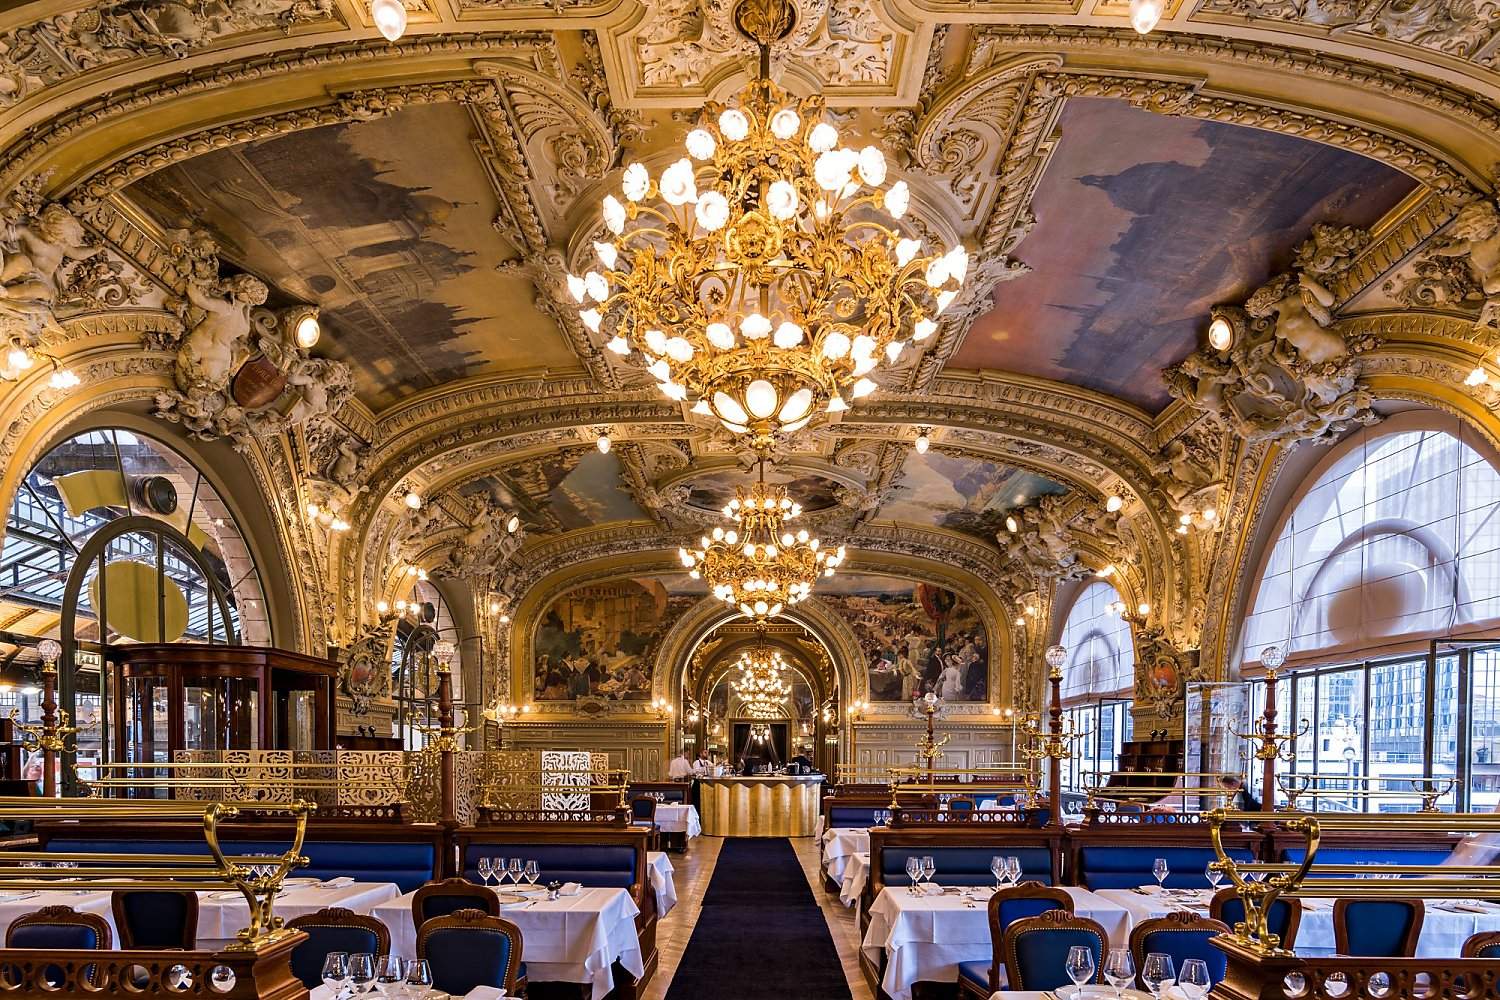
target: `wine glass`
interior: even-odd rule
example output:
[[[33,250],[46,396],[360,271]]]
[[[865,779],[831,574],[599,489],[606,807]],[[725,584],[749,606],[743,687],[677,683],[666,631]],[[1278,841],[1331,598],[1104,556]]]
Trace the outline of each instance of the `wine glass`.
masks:
[[[1141,975],[1141,981],[1153,997],[1160,997],[1165,989],[1175,983],[1175,968],[1170,955],[1153,951],[1146,956]]]
[[[367,992],[375,978],[375,969],[374,956],[369,953],[357,953],[349,956],[349,980],[356,996],[361,995]]]
[[[1188,1000],[1201,1000],[1206,997],[1212,985],[1206,961],[1199,959],[1185,959],[1178,981],[1179,988],[1186,996]]]
[[[402,958],[396,955],[383,955],[378,958],[374,989],[381,995],[387,997],[394,997],[404,984],[406,972]]]
[[[995,879],[997,892],[1002,887],[1007,871],[1007,863],[1006,859],[1000,856],[993,856],[990,865],[990,869]]]
[[[484,886],[488,887],[490,879],[494,875],[492,858],[487,857],[480,857],[477,862],[477,871],[482,880]]]
[[[1131,953],[1128,948],[1111,948],[1108,954],[1102,971],[1105,979],[1114,989],[1117,1000],[1121,997],[1123,989],[1130,986],[1134,979],[1135,972]]]
[[[524,862],[522,858],[518,857],[512,857],[510,861],[507,873],[514,885],[518,885],[523,877],[524,867]]]
[[[1020,881],[1023,874],[1021,863],[1017,856],[1007,856],[1006,861],[1006,870],[1007,878],[1013,886]]]
[[[419,998],[425,996],[432,986],[432,974],[428,959],[416,959],[408,962],[405,982],[409,995]]]
[[[1153,865],[1152,872],[1160,888],[1164,887],[1164,883],[1169,874],[1169,868],[1166,859],[1162,858],[1155,858]]]
[[[1092,951],[1088,946],[1075,945],[1070,948],[1065,963],[1064,971],[1076,987],[1081,987],[1091,981],[1095,972],[1095,963]]]
[[[523,870],[523,876],[527,883],[529,888],[534,886],[539,877],[539,863],[535,860],[527,860]]]
[[[1223,877],[1223,873],[1211,862],[1205,867],[1205,876],[1210,885],[1212,890],[1216,891]]]
[[[932,880],[936,872],[935,859],[931,856],[923,856],[921,859],[921,872],[923,880],[929,882]]]
[[[909,878],[909,893],[913,894],[917,894],[917,884],[921,876],[922,870],[921,861],[919,857],[915,856],[908,856],[906,860],[906,872]]]
[[[321,980],[332,992],[332,997],[337,998],[342,996],[350,978],[349,957],[347,953],[341,952],[329,952],[325,956],[321,974]]]

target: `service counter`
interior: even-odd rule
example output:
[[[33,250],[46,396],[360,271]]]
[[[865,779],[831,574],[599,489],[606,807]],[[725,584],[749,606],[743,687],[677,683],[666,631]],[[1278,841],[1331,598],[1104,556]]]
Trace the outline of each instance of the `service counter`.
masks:
[[[815,836],[824,775],[796,776],[711,777],[700,781],[700,812],[704,834],[713,836],[764,837],[792,837]]]

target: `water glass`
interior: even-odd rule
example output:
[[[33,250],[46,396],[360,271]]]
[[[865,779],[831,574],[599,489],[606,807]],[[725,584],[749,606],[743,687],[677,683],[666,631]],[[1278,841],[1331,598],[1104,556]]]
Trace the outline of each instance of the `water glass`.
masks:
[[[1206,997],[1212,985],[1206,961],[1200,959],[1186,959],[1178,979],[1178,987],[1188,1000],[1201,1000]]]
[[[990,865],[990,869],[996,881],[996,889],[999,890],[1002,886],[1005,880],[1006,870],[1006,859],[1000,856],[993,856]]]
[[[925,856],[921,858],[921,873],[924,881],[931,881],[936,872],[935,859],[931,856]]]
[[[1020,860],[1017,856],[1008,856],[1006,859],[1006,874],[1008,879],[1012,885],[1017,884],[1021,879],[1023,872]]]
[[[905,868],[909,878],[909,893],[913,894],[917,894],[917,885],[921,877],[922,870],[921,861],[917,856],[908,856],[906,860],[906,864]]]
[[[342,996],[350,978],[349,957],[347,953],[341,952],[329,952],[325,956],[321,974],[321,981],[331,990],[334,997]]]
[[[1123,989],[1131,986],[1135,973],[1132,956],[1128,948],[1113,948],[1108,952],[1103,969],[1103,977],[1114,989],[1117,1000],[1122,996]]]
[[[349,955],[349,980],[355,995],[362,995],[368,991],[375,978],[375,967],[374,956],[369,953],[357,953]]]
[[[1169,869],[1166,859],[1162,858],[1155,858],[1153,865],[1152,872],[1160,888],[1164,883],[1169,874]]]
[[[1074,985],[1080,987],[1088,983],[1093,979],[1095,971],[1095,964],[1092,950],[1085,946],[1072,946],[1069,951],[1065,963],[1065,972]]]
[[[405,981],[409,996],[418,998],[423,997],[432,987],[432,975],[429,961],[425,959],[415,959],[407,963],[407,971]]]
[[[1175,968],[1171,957],[1165,953],[1153,952],[1146,956],[1141,974],[1141,982],[1154,997],[1161,997],[1162,993],[1175,982]]]
[[[375,991],[385,997],[394,997],[403,990],[406,972],[402,958],[395,955],[383,955],[378,958],[375,981]]]
[[[523,875],[529,887],[533,887],[538,879],[540,874],[538,861],[533,860],[527,860],[523,870]]]
[[[1215,867],[1212,861],[1205,867],[1205,876],[1212,889],[1216,891],[1223,877],[1223,873]]]

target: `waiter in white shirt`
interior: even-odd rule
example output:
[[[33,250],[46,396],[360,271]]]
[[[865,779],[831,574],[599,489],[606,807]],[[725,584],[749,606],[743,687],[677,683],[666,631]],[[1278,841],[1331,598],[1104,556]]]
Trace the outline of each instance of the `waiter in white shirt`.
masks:
[[[669,762],[668,779],[672,781],[688,781],[693,775],[693,768],[687,757],[686,752],[682,751]]]

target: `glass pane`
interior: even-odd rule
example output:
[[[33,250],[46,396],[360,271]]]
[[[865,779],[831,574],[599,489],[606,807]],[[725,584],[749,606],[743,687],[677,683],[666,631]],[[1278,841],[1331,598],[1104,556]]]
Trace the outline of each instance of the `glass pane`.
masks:
[[[1500,648],[1475,650],[1471,655],[1470,676],[1472,695],[1469,717],[1470,752],[1469,810],[1475,812],[1490,812],[1500,805]]]
[[[1371,808],[1384,812],[1417,811],[1421,802],[1410,796],[1415,784],[1409,779],[1424,775],[1424,744],[1426,728],[1425,678],[1426,670],[1425,659],[1375,665],[1370,670],[1370,711],[1369,774],[1374,777],[1390,779],[1371,784],[1371,792],[1395,792],[1389,797],[1372,797]]]
[[[1450,655],[1437,658],[1435,674],[1435,696],[1433,720],[1433,761],[1429,773],[1436,777],[1455,778],[1458,772],[1458,655]],[[1452,812],[1458,807],[1459,798],[1456,787],[1438,801],[1439,807],[1444,811]]]
[[[1337,791],[1360,792],[1365,784],[1357,780],[1365,775],[1363,756],[1364,734],[1364,672],[1360,668],[1322,673],[1317,676],[1318,712],[1315,728],[1317,761],[1318,789],[1324,792]],[[1345,798],[1329,795],[1318,800],[1319,808],[1329,810],[1363,811],[1363,797],[1352,794]]]
[[[184,691],[185,745],[187,749],[215,750],[254,749],[259,747],[257,682],[253,679],[235,678],[220,678],[197,685],[187,686]]]

